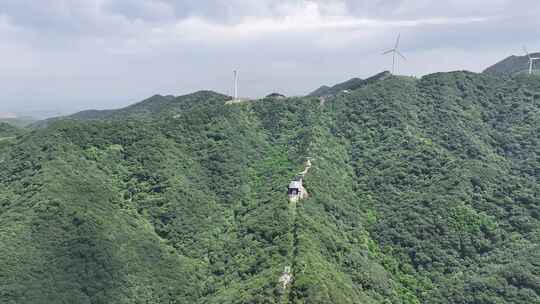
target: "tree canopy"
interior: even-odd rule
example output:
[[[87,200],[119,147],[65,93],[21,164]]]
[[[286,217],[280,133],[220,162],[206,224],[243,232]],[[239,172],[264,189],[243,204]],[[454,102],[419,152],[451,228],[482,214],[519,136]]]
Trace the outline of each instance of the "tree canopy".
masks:
[[[226,97],[207,92],[186,98],[159,98],[160,106],[148,102],[132,114],[52,121],[45,127],[16,135],[0,149],[0,303],[471,303],[540,303],[540,79],[536,77],[502,77],[464,72],[432,74],[419,79],[391,76],[364,85],[346,94],[337,92],[321,103],[318,97],[267,99],[225,106]],[[287,200],[287,184],[302,170],[307,157],[314,163],[303,181],[310,197],[295,204]],[[288,266],[294,279],[285,291],[278,280]]]

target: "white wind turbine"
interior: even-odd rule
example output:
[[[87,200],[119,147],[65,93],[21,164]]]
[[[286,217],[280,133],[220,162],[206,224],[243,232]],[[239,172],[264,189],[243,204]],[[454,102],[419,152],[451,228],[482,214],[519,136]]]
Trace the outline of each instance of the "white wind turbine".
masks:
[[[234,77],[234,100],[237,100],[238,98],[238,71],[236,70],[233,71]]]
[[[399,46],[400,38],[400,34],[399,34],[396,40],[396,42],[394,48],[387,51],[382,54],[384,55],[392,53],[392,74],[394,74],[396,69],[396,63],[397,63],[396,59],[396,55],[398,55],[404,60],[406,60],[405,56],[399,52],[398,48]]]
[[[534,61],[539,60],[540,60],[540,57],[531,57],[526,48],[527,47],[523,47],[524,50],[529,60],[529,74],[532,74],[533,72]]]

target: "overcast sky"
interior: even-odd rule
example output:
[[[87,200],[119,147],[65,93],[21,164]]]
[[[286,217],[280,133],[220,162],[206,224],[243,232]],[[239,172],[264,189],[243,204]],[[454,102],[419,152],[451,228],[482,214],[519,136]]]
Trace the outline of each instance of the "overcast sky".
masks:
[[[540,50],[540,4],[535,0],[219,0],[0,0],[0,115],[10,112],[22,114],[63,114],[87,108],[117,108],[143,99],[154,94],[183,94],[202,89],[209,89],[228,94],[232,92],[232,69],[240,70],[240,94],[247,97],[259,97],[275,91],[289,95],[305,94],[321,85],[335,83],[354,77],[366,77],[391,68],[391,58],[380,55],[385,50],[391,48],[398,33],[402,35],[401,48],[408,60],[400,63],[399,74],[419,76],[438,71],[465,70],[479,72],[491,64],[511,54],[520,54],[523,44],[531,50]]]

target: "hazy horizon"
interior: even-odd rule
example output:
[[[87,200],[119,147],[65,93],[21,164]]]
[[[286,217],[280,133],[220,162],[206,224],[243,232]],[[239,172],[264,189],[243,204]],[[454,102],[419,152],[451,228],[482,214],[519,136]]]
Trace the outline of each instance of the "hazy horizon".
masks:
[[[534,40],[540,33],[537,3],[531,0],[517,1],[474,1],[452,0],[444,3],[420,0],[407,1],[395,0],[368,1],[336,0],[316,0],[252,1],[245,0],[171,1],[89,0],[68,2],[60,0],[5,0],[0,6],[0,54],[4,62],[0,75],[0,116],[29,115],[41,118],[71,113],[85,109],[103,109],[118,108],[137,102],[155,94],[181,95],[204,89],[231,95],[233,69],[240,70],[240,95],[248,97],[260,97],[272,92],[278,92],[288,95],[303,95],[322,85],[330,85],[355,77],[365,78],[391,68],[391,58],[380,54],[393,46],[397,34],[401,33],[401,50],[408,60],[399,64],[398,74],[417,76],[443,71],[464,70],[478,72],[510,55],[520,55],[525,44],[532,53],[540,49],[540,41]]]

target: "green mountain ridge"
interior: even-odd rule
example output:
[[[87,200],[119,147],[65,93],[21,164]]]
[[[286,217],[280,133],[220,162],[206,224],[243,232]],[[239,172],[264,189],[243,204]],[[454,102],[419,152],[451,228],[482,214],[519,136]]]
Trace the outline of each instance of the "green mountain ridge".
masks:
[[[362,85],[347,94],[328,95],[324,104],[315,96],[296,98],[270,98],[225,106],[228,97],[209,92],[182,99],[148,101],[143,111],[130,110],[91,120],[52,120],[46,127],[33,130],[0,147],[0,253],[0,303],[506,303],[540,303],[540,154],[540,77],[505,77],[456,71],[415,78],[391,76]],[[310,197],[295,204],[287,201],[287,185],[303,168],[308,157],[314,165],[303,180]],[[285,268],[290,266],[293,280],[285,290],[278,281]]]
[[[192,106],[200,100],[214,100],[218,102],[230,99],[231,97],[211,91],[199,91],[194,93],[176,97],[171,95],[164,96],[160,95],[155,95],[142,101],[120,109],[106,110],[86,110],[62,117],[55,117],[34,123],[32,127],[44,127],[55,121],[68,119],[75,120],[106,120],[129,119],[146,119],[164,112],[171,113],[182,111]]]
[[[120,109],[92,110],[85,110],[67,116],[55,117],[31,123],[31,127],[38,128],[46,127],[52,122],[60,120],[91,120],[146,119],[164,113],[174,113],[182,111],[190,107],[199,100],[212,99],[218,102],[230,100],[232,97],[215,92],[205,90],[177,97],[170,95],[163,96],[158,94],[150,97],[144,100]],[[334,95],[345,90],[355,90],[361,87],[386,78],[390,76],[389,72],[385,71],[364,80],[359,78],[354,78],[330,87],[323,86],[307,96],[325,96]],[[264,98],[284,98],[284,95],[277,93],[272,93]]]
[[[22,130],[10,124],[4,122],[0,122],[0,138],[3,138],[14,137],[21,134],[22,132]]]
[[[307,95],[312,96],[321,97],[333,95],[337,94],[343,91],[349,91],[356,90],[362,87],[373,83],[377,81],[383,80],[391,76],[391,73],[387,71],[384,71],[366,79],[357,78],[353,78],[344,82],[334,85],[330,87],[325,85]]]
[[[28,126],[36,122],[36,118],[25,116],[21,116],[23,117],[11,118],[0,118],[0,123],[6,123],[19,128],[23,128]]]
[[[518,56],[512,55],[497,63],[487,68],[484,72],[485,73],[497,75],[505,75],[509,76],[521,73],[522,74],[529,74],[529,60],[528,56]],[[533,73],[538,74],[538,60],[533,67]],[[540,53],[534,53],[529,55],[532,57],[540,58]]]

